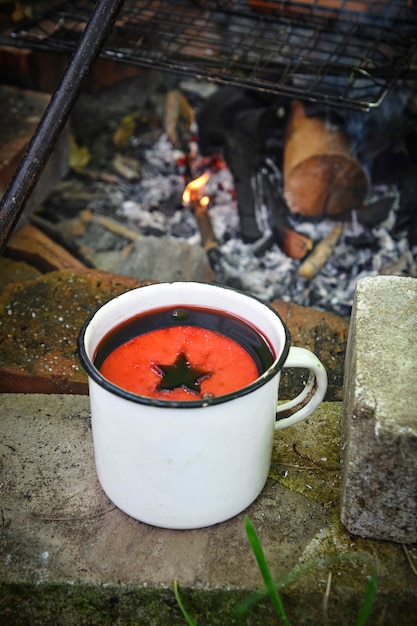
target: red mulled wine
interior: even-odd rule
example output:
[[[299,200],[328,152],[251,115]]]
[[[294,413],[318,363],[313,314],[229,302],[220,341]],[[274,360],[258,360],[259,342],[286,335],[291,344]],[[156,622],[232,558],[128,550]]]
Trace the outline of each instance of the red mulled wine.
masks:
[[[111,330],[99,344],[94,360],[95,365],[107,379],[122,388],[140,395],[170,400],[192,400],[227,394],[246,386],[255,380],[272,365],[275,358],[272,349],[257,329],[236,316],[213,309],[190,306],[171,306],[136,315]]]

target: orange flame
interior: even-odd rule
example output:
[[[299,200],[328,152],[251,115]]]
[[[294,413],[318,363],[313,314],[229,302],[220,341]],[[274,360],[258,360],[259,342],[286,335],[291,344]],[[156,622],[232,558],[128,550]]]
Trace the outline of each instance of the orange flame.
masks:
[[[209,173],[205,173],[200,176],[189,183],[184,190],[182,198],[185,205],[191,204],[198,205],[205,207],[208,205],[210,200],[208,196],[203,194],[204,187],[209,179]]]

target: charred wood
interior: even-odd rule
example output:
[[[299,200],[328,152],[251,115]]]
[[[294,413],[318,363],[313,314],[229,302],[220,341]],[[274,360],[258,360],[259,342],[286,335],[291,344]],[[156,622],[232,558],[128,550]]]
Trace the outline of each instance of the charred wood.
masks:
[[[276,102],[269,103],[256,95],[234,87],[225,87],[214,93],[204,104],[197,115],[199,134],[199,147],[203,156],[209,156],[221,152],[233,175],[236,190],[242,240],[253,243],[263,235],[257,219],[252,185],[252,181],[265,155],[265,147],[267,143],[267,136],[272,128],[279,126]]]
[[[260,189],[260,196],[267,210],[268,216],[268,220],[274,239],[285,253],[292,258],[301,260],[313,246],[312,241],[307,237],[295,231],[291,226],[289,220],[289,210],[283,195],[282,184],[282,177],[279,170],[269,158],[262,165],[258,177],[258,186]]]

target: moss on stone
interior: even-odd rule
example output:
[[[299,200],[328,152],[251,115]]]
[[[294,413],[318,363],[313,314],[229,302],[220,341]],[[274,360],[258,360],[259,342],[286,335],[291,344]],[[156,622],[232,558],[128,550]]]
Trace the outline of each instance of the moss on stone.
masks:
[[[330,508],[337,508],[339,501],[340,467],[340,420],[341,402],[323,403],[310,418],[289,428],[278,431],[275,440],[270,473],[270,477],[288,488]]]
[[[173,589],[154,589],[120,586],[102,586],[45,582],[40,584],[0,584],[0,613],[8,626],[150,626],[186,626],[186,621],[175,599]],[[181,598],[189,614],[198,626],[230,626],[237,624],[244,626],[275,626],[281,622],[267,596],[254,604],[244,616],[239,615],[238,608],[248,596],[248,591],[235,589],[180,589]],[[294,626],[317,626],[325,623],[331,626],[354,626],[365,597],[365,585],[362,579],[360,594],[347,593],[334,583],[326,619],[323,612],[323,595],[307,589],[293,587],[280,593],[290,623]],[[405,589],[398,597],[380,594],[375,603],[368,623],[395,626],[399,623],[412,625],[415,605],[415,596]]]
[[[0,355],[0,369],[4,382],[0,387],[1,391],[57,393],[87,393],[87,377],[79,362],[77,354],[77,337],[86,318],[102,304],[121,293],[140,285],[136,279],[118,276],[94,270],[78,271],[67,270],[47,273],[39,278],[9,285],[0,297],[0,341],[2,348]]]

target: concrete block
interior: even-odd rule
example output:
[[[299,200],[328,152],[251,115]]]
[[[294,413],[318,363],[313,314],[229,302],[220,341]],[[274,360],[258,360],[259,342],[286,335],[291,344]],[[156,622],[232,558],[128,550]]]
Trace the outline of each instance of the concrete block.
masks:
[[[405,543],[417,542],[417,388],[415,374],[416,368],[417,324],[417,278],[382,276],[366,278],[358,281],[349,332],[345,368],[344,395],[342,428],[341,520],[349,531],[356,535]]]

